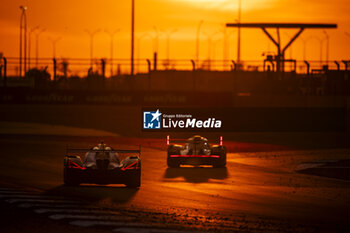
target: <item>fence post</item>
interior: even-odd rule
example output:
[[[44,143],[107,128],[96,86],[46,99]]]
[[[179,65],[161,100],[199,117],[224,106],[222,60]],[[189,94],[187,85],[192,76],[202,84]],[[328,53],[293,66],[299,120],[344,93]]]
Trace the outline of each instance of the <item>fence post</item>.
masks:
[[[345,66],[345,69],[347,72],[348,68],[348,61],[342,60],[342,61]]]
[[[3,71],[4,77],[4,86],[6,89],[7,85],[7,60],[4,56],[3,58],[4,64],[4,73]]]
[[[232,59],[233,69],[235,72],[237,70],[237,66],[235,61],[233,60]]]
[[[340,65],[338,61],[334,61],[335,65],[336,64],[338,72],[340,69]]]
[[[54,65],[53,69],[54,75],[53,73],[54,82],[56,82],[57,74],[56,75],[57,67],[57,62],[55,58],[53,58],[53,67]]]
[[[311,74],[310,73],[310,65],[308,61],[304,61],[305,65],[306,63],[307,69],[307,75]]]
[[[151,73],[151,63],[149,59],[145,60],[147,61],[148,67],[148,73]]]
[[[196,71],[196,65],[194,60],[193,59],[191,60],[192,66],[192,71]]]
[[[148,67],[148,90],[151,90],[151,62],[148,58],[146,61],[147,61]]]
[[[157,54],[155,51],[154,56],[154,71],[158,70],[157,69]]]
[[[103,59],[101,59],[102,73],[102,77],[105,78],[105,60]]]

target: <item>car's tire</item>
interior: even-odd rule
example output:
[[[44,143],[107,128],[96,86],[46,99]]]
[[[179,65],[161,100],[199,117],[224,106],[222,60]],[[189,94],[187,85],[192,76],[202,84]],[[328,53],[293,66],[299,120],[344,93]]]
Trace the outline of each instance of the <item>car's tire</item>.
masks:
[[[77,177],[74,177],[72,173],[69,168],[65,167],[64,170],[64,184],[67,186],[79,186],[80,184],[80,183]]]
[[[215,168],[224,168],[226,165],[226,160],[220,158],[219,161],[215,162],[212,166]]]
[[[139,188],[141,185],[141,168],[138,172],[130,176],[128,182],[126,184],[127,187],[130,188]]]
[[[168,166],[170,168],[178,168],[180,165],[181,164],[177,161],[171,158],[170,159],[170,155],[175,155],[180,154],[180,148],[177,147],[173,145],[170,145],[168,148],[167,167]]]
[[[167,166],[170,168],[178,168],[180,166],[179,162],[173,160],[169,158],[167,160]]]
[[[222,146],[217,146],[219,147],[212,148],[212,154],[216,155],[220,155],[220,157],[217,161],[212,164],[213,167],[216,168],[222,168],[226,166],[226,148]]]
[[[64,165],[63,178],[64,184],[68,186],[77,186],[81,183],[79,178],[72,170],[72,169],[67,167],[67,163],[69,158],[66,158],[64,161]],[[76,157],[78,158],[72,158],[77,161],[74,162],[80,163],[79,162],[79,160],[81,164],[81,162],[80,158]]]

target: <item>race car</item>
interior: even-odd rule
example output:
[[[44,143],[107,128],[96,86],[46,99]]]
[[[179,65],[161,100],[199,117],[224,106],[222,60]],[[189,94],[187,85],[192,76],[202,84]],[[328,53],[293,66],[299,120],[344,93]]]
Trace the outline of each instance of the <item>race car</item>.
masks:
[[[174,144],[170,144],[170,137],[168,134],[167,139],[167,155],[167,163],[168,167],[173,168],[178,167],[181,165],[211,165],[214,167],[226,167],[226,149],[223,145],[223,139],[221,135],[219,144],[214,144],[210,145],[207,138],[197,135],[194,136],[186,140],[184,145]],[[179,139],[173,139],[180,142],[185,140]]]
[[[82,183],[105,184],[124,184],[128,187],[138,188],[141,184],[141,161],[140,157],[141,149],[137,150],[116,150],[107,146],[103,141],[99,144],[91,149],[67,149],[66,155],[64,159],[64,185],[77,186]],[[136,155],[126,157],[125,159],[121,160],[119,154],[123,153],[128,153]],[[78,155],[75,155],[81,153],[85,153],[84,161]]]

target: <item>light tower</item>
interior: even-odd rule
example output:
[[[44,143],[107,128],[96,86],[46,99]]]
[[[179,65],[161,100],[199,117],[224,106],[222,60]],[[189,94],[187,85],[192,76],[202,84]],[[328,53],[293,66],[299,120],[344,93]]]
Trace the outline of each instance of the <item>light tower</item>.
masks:
[[[100,29],[97,29],[93,31],[91,31],[87,29],[85,29],[85,32],[89,34],[90,36],[90,67],[92,70],[93,64],[93,40],[95,35],[99,32],[100,32]]]
[[[132,0],[132,9],[131,16],[132,20],[131,25],[131,76],[135,75],[134,74],[134,54],[135,32],[135,0]]]
[[[111,32],[107,30],[105,30],[105,34],[106,32],[110,37],[110,75],[112,78],[113,74],[113,47],[114,37],[116,33],[120,31],[120,29],[116,29],[116,30]]]
[[[19,59],[19,76],[22,77],[22,52],[24,56],[23,60],[24,66],[24,74],[26,74],[26,69],[27,51],[27,25],[26,10],[29,9],[25,6],[22,6],[21,4],[20,8],[22,12],[21,11],[20,24],[20,44],[19,48],[20,52]]]
[[[196,64],[198,67],[199,59],[200,43],[200,31],[201,27],[204,22],[205,21],[201,20],[198,25],[197,27],[196,42]]]
[[[238,67],[240,67],[241,59],[241,27],[238,27],[237,42],[237,61]],[[238,18],[237,23],[240,24],[241,22],[241,0],[238,0]]]

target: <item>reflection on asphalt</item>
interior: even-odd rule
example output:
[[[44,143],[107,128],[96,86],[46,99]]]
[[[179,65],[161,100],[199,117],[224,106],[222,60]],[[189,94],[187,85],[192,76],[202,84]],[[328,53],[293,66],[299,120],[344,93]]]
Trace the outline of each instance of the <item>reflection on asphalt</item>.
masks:
[[[195,183],[211,182],[210,181],[210,179],[217,179],[221,180],[227,178],[228,176],[228,172],[226,167],[224,168],[201,167],[180,167],[178,168],[167,168],[165,172],[163,177],[167,179],[171,179],[181,177],[183,177],[186,182]]]

